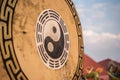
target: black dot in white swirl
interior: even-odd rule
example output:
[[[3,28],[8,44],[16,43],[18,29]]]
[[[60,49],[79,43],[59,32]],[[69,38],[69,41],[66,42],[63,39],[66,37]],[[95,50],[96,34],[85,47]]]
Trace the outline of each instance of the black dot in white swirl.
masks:
[[[37,21],[36,30],[36,40],[38,51],[39,54],[44,64],[48,67],[54,69],[58,69],[62,67],[66,62],[68,57],[69,51],[69,44],[70,44],[68,32],[63,20],[59,14],[53,10],[49,9],[45,10],[40,14],[40,15]]]

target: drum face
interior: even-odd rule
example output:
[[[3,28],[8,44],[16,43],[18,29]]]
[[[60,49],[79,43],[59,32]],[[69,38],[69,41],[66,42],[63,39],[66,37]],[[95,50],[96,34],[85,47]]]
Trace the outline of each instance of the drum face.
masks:
[[[80,79],[82,73],[83,57],[83,47],[84,49],[83,43],[81,25],[78,18],[75,8],[71,0],[12,0],[14,1],[8,0],[0,0],[0,70],[0,80],[7,80],[12,79],[12,80],[16,79],[29,80],[78,80]]]

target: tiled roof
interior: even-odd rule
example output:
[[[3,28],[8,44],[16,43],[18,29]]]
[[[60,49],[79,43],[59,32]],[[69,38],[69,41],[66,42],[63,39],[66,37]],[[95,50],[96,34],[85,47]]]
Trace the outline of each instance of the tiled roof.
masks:
[[[102,68],[103,70],[101,74],[99,75],[107,75],[107,73],[105,69],[102,65],[99,64],[91,58],[85,54],[84,57],[84,72],[86,75],[86,68],[91,67],[93,67],[95,71],[97,68]]]
[[[105,66],[103,67],[107,70],[109,63],[110,62],[112,62],[118,66],[120,66],[120,63],[110,59],[106,59],[99,62],[99,64],[103,66]]]

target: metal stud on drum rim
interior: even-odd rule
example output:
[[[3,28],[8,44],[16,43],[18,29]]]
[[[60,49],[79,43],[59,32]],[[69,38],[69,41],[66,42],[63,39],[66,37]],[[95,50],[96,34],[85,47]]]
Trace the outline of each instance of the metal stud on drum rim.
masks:
[[[8,79],[15,80],[49,80],[78,80],[80,79],[82,74],[83,56],[83,50],[84,50],[82,34],[81,26],[77,13],[73,4],[71,0],[35,0],[37,1],[31,0],[0,0],[0,63],[0,69],[1,67],[0,74],[0,79],[5,80],[10,80]],[[41,42],[43,46],[41,48]],[[44,15],[45,17],[41,16]],[[41,32],[39,31],[42,30]]]

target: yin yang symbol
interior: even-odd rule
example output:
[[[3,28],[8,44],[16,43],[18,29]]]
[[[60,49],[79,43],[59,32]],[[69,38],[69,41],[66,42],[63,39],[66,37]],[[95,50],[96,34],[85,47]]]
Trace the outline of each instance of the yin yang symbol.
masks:
[[[62,67],[67,61],[68,56],[69,52],[69,46],[70,44],[68,32],[67,28],[63,20],[59,14],[55,11],[51,9],[47,9],[42,12],[38,18],[36,26],[36,32],[35,36],[36,34],[35,40],[36,38],[36,43],[38,52],[44,64],[48,67],[52,69],[58,69]]]
[[[63,32],[61,28],[59,23],[53,20],[49,20],[46,24],[44,30],[44,46],[46,51],[51,58],[56,59],[60,57],[63,51],[64,47],[64,37]]]

